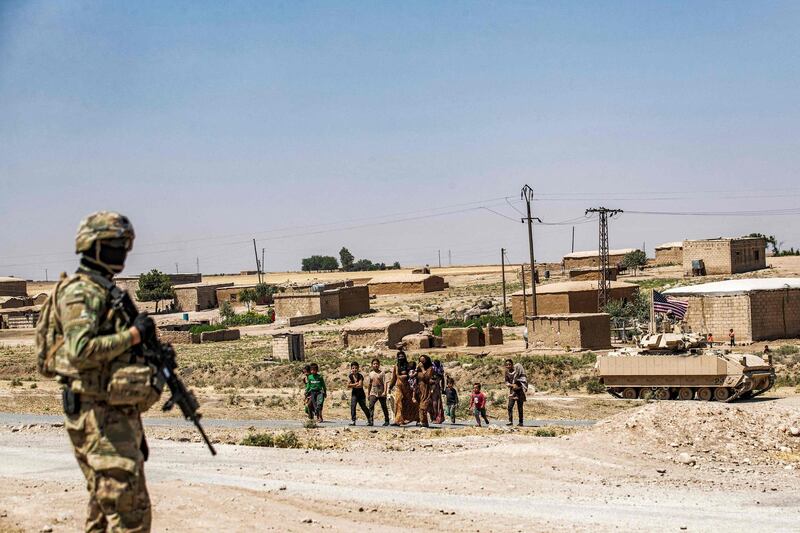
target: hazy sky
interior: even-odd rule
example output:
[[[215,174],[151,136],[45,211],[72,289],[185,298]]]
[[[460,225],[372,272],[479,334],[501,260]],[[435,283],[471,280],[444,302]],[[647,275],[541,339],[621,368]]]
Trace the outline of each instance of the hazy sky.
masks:
[[[600,205],[638,211],[723,212],[796,208],[800,197],[800,2],[787,2],[209,2],[0,1],[0,274],[38,278],[74,268],[73,241],[77,223],[86,213],[103,208],[122,211],[133,219],[138,238],[126,274],[150,269],[194,271],[197,256],[205,274],[254,268],[251,237],[265,247],[267,270],[298,269],[301,257],[315,253],[336,254],[343,244],[359,257],[411,265],[437,262],[437,249],[458,264],[497,262],[501,245],[515,262],[527,257],[527,237],[518,215],[520,186],[528,182],[539,195],[533,213],[546,222],[577,219],[586,208]],[[773,233],[788,246],[800,246],[799,216],[661,216],[626,213],[611,224],[611,247],[653,246],[664,241],[757,232]],[[570,249],[571,225],[536,227],[537,259],[557,260]],[[576,225],[576,249],[597,248],[597,224],[593,221]]]

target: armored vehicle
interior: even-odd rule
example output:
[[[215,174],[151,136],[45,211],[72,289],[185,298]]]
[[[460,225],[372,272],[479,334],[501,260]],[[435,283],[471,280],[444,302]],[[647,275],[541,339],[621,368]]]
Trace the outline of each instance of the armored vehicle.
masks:
[[[680,333],[664,333],[644,335],[638,343],[638,348],[627,348],[598,357],[596,367],[601,381],[612,396],[628,399],[643,398],[709,401],[713,399],[726,402],[762,394],[771,388],[775,381],[775,372],[770,360],[766,361],[757,355],[732,353],[726,350],[706,348],[704,339],[696,335]]]

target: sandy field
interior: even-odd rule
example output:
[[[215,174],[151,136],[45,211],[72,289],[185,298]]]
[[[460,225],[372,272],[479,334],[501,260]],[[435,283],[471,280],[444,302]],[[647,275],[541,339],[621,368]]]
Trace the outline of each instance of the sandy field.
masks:
[[[478,433],[451,435],[447,431],[395,430],[390,442],[366,428],[336,430],[340,435],[360,433],[360,438],[343,438],[348,444],[342,449],[316,449],[313,437],[298,449],[280,449],[218,444],[219,456],[213,457],[199,444],[170,439],[162,432],[151,441],[152,455],[146,469],[154,506],[154,531],[307,531],[313,529],[383,531],[604,531],[619,530],[717,531],[735,518],[736,530],[767,531],[796,531],[800,483],[798,476],[800,437],[791,437],[789,427],[800,422],[797,397],[731,405],[669,402],[645,404],[606,419],[594,427],[549,437],[497,428]],[[85,500],[83,481],[58,423],[0,427],[0,480],[0,529],[7,531],[74,531],[80,528]]]

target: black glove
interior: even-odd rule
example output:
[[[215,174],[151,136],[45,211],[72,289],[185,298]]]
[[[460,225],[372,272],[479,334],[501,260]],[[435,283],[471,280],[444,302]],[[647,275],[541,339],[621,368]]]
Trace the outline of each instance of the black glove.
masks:
[[[143,343],[148,342],[155,338],[156,328],[155,324],[152,318],[145,313],[139,313],[134,321],[133,326],[138,330]]]

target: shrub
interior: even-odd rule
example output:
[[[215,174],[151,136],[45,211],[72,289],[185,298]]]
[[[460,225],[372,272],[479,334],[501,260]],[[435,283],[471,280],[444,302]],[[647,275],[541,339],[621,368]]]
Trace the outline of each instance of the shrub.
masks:
[[[274,446],[278,448],[299,448],[300,446],[299,440],[296,434],[292,431],[278,433],[274,438]]]
[[[605,392],[605,387],[596,379],[590,379],[586,384],[586,389],[587,393],[592,394],[600,394]]]
[[[534,434],[538,437],[555,437],[556,433],[555,429],[549,428],[537,428],[537,429]]]
[[[316,429],[318,426],[315,420],[313,419],[307,419],[304,423],[304,428],[307,429]]]
[[[240,444],[246,446],[270,447],[274,447],[274,440],[272,435],[268,433],[251,433],[242,440]]]
[[[244,313],[236,314],[223,320],[221,324],[225,327],[240,326],[267,324],[274,322],[274,314],[263,314],[253,311],[248,311]]]
[[[240,444],[246,446],[270,447],[281,448],[300,448],[300,442],[296,434],[292,431],[288,431],[273,435],[269,433],[252,433],[248,435],[242,440]]]
[[[800,347],[793,345],[782,345],[774,351],[779,355],[783,356],[796,354],[796,353],[800,352]]]
[[[513,321],[509,313],[505,316],[493,314],[487,314],[467,320],[450,319],[438,318],[432,330],[434,335],[440,336],[443,328],[475,327],[482,328],[488,326],[514,326]]]
[[[206,332],[222,330],[226,329],[225,325],[218,324],[214,325],[208,324],[199,324],[191,326],[189,330],[193,334],[200,334]]]

